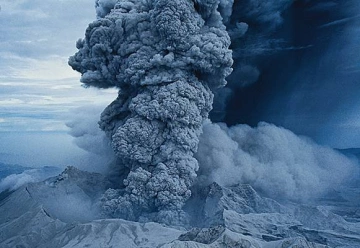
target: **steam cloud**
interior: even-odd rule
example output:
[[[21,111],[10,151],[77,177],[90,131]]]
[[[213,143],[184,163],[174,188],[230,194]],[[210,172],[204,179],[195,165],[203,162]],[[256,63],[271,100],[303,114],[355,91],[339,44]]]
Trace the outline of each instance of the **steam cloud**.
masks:
[[[318,145],[308,138],[297,136],[289,130],[266,123],[261,123],[255,128],[245,125],[239,125],[228,128],[225,124],[206,123],[203,129],[203,133],[200,138],[199,149],[196,155],[200,165],[199,178],[209,182],[215,181],[224,186],[229,186],[238,183],[248,183],[268,196],[280,199],[299,201],[304,201],[318,197],[340,186],[348,183],[350,178],[359,173],[356,161],[351,160],[333,149]]]
[[[116,162],[116,158],[111,146],[109,138],[106,135],[98,126],[98,118],[105,106],[102,104],[93,104],[89,106],[85,106],[75,109],[69,113],[69,119],[72,120],[65,124],[70,128],[69,134],[74,138],[74,143],[80,148],[87,152],[83,157],[83,165],[76,166],[84,170],[108,174],[111,178],[111,174],[114,173],[111,169]]]
[[[61,169],[57,167],[41,167],[43,168],[39,168],[27,170],[19,174],[12,174],[4,178],[0,181],[0,193],[7,190],[12,191],[17,189],[26,184],[30,183],[39,182],[44,180],[52,176],[55,176],[61,172]]]
[[[191,196],[190,188],[196,176],[198,164],[193,155],[197,150],[198,139],[202,125],[212,107],[213,97],[211,90],[226,85],[225,77],[231,73],[232,55],[229,49],[230,39],[223,24],[220,14],[217,10],[219,2],[211,0],[195,1],[177,0],[171,1],[159,0],[150,2],[146,1],[124,0],[116,3],[113,10],[109,12],[112,1],[96,1],[98,19],[88,26],[84,40],[79,40],[77,44],[78,52],[68,61],[72,68],[82,74],[81,81],[86,85],[102,88],[115,87],[119,88],[118,98],[105,109],[101,116],[100,126],[110,139],[122,171],[128,170],[127,178],[123,182],[123,190],[108,190],[103,199],[104,208],[110,215],[124,217],[130,219],[139,219],[139,213],[159,212],[159,218],[170,215],[169,219],[175,220],[183,214],[180,210],[185,202]]]

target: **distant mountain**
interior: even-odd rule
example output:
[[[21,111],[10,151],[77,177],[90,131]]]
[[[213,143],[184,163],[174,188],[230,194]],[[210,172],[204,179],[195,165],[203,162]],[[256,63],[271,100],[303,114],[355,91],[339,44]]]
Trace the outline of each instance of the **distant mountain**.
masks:
[[[0,180],[12,174],[19,174],[25,171],[26,170],[31,169],[30,167],[26,167],[19,165],[7,164],[0,162]]]
[[[132,248],[141,247],[178,248],[192,247],[196,248],[276,247],[320,248],[331,247],[360,247],[360,219],[355,219],[351,222],[346,221],[342,216],[334,213],[331,207],[294,204],[283,205],[271,199],[263,197],[256,192],[250,185],[240,184],[229,187],[221,187],[216,183],[197,189],[187,207],[187,211],[191,217],[190,226],[182,227],[172,227],[152,222],[146,223],[133,222],[120,219],[104,219],[96,209],[97,204],[102,193],[108,186],[106,179],[100,174],[85,172],[69,166],[64,172],[43,182],[29,184],[18,189],[0,203],[0,247],[6,248],[19,247],[39,248],[82,247],[117,247]]]
[[[61,171],[61,169],[57,167],[50,166],[46,166],[37,168],[26,167],[18,165],[12,165],[8,164],[0,163],[0,201],[5,198],[13,191],[17,189],[23,185],[28,183],[39,182],[44,180],[52,176],[58,175]]]

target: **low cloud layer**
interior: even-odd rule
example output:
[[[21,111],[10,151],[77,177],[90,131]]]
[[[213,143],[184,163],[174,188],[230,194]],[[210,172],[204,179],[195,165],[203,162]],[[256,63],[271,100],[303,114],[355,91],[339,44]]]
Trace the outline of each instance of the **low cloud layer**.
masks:
[[[17,189],[26,184],[30,183],[39,182],[44,180],[50,177],[55,176],[61,172],[61,169],[57,167],[45,167],[27,170],[19,174],[13,174],[8,176],[4,178],[0,181],[0,193],[7,190],[12,191]]]

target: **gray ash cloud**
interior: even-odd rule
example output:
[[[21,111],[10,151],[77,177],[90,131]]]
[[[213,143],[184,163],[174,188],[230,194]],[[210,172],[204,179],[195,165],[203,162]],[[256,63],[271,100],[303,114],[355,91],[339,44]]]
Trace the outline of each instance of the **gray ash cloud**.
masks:
[[[137,219],[144,213],[160,212],[159,218],[176,219],[182,215],[180,210],[191,194],[190,188],[195,178],[198,167],[197,161],[193,156],[197,149],[203,121],[207,119],[212,106],[213,98],[212,90],[226,85],[225,77],[231,73],[232,54],[229,49],[230,41],[220,14],[217,10],[219,2],[210,0],[193,2],[184,0],[170,1],[159,0],[154,2],[142,1],[118,1],[112,10],[108,12],[111,2],[97,1],[98,19],[89,25],[83,40],[79,40],[77,44],[78,52],[70,58],[69,64],[82,74],[81,81],[86,85],[101,88],[115,87],[119,89],[118,98],[105,109],[101,115],[100,126],[106,133],[119,160],[118,165],[129,173],[122,183],[122,189],[106,192],[103,201],[103,207],[110,215],[124,217],[130,219]]]

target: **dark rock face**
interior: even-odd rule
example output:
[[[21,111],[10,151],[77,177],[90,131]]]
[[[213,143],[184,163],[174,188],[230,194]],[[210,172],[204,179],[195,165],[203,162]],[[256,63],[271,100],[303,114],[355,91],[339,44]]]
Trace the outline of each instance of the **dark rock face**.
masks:
[[[186,233],[181,235],[178,239],[178,240],[183,241],[192,241],[204,244],[210,244],[217,240],[225,231],[225,227],[222,225],[218,225],[220,226],[216,226],[208,228],[194,228],[190,230],[190,231]]]
[[[285,211],[285,208],[275,201],[271,199],[261,197],[249,184],[240,184],[230,187],[222,187],[216,183],[214,183],[194,193],[194,197],[190,201],[188,208],[196,205],[196,210],[193,214],[193,220],[196,225],[207,227],[217,225],[223,225],[224,221],[223,214],[224,210],[232,210],[239,214],[260,213],[280,213]]]

